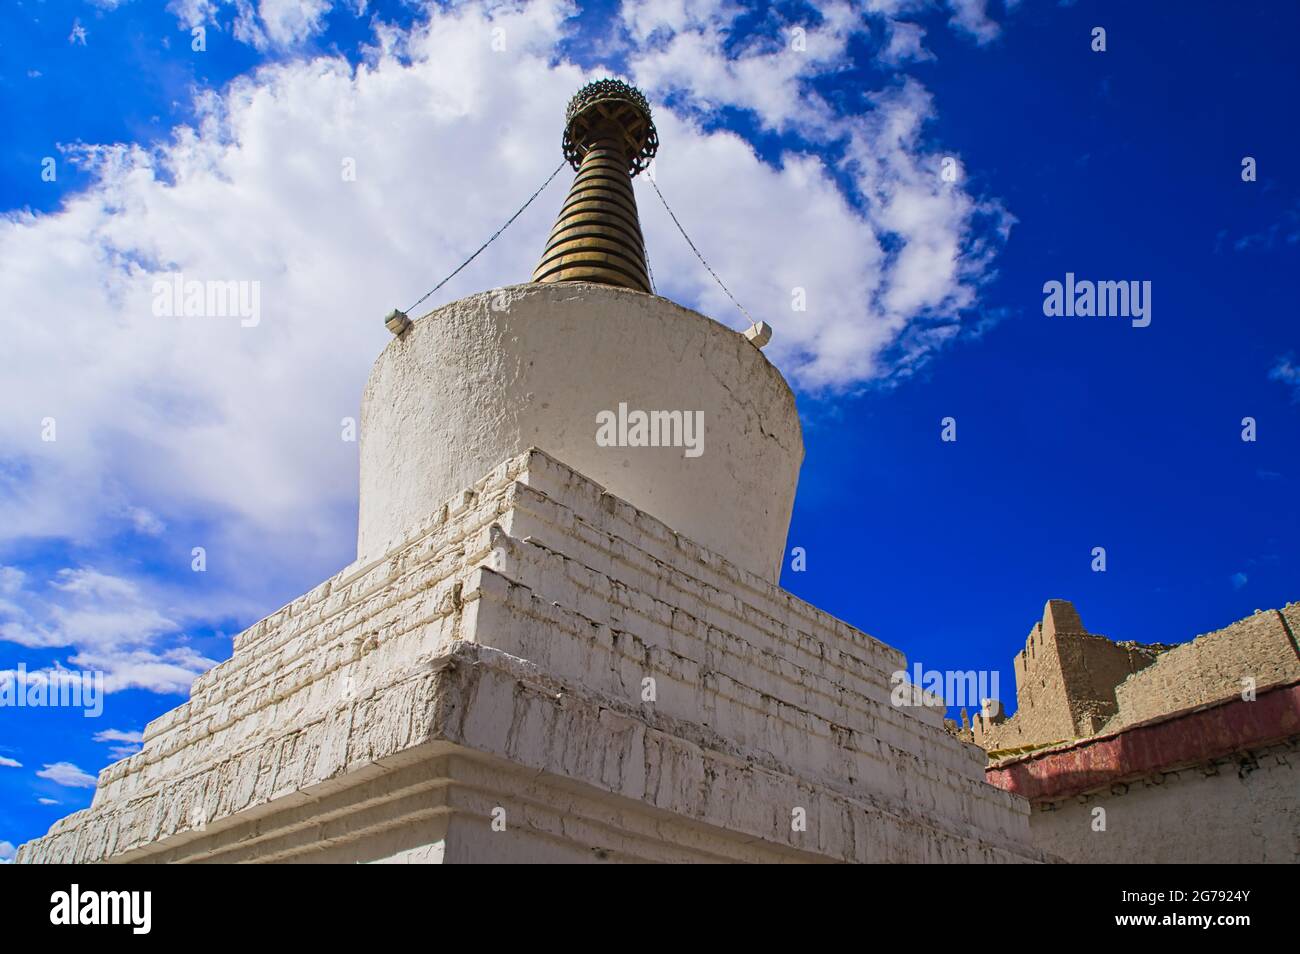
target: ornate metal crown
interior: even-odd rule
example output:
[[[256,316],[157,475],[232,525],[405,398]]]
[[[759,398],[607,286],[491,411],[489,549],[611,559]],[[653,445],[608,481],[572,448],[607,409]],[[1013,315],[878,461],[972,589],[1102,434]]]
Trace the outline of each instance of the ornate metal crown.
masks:
[[[613,133],[622,139],[629,161],[629,174],[633,176],[647,167],[657,151],[658,141],[648,102],[640,91],[626,83],[613,79],[603,79],[591,83],[579,90],[569,103],[563,140],[563,154],[576,171],[584,154],[597,137]]]

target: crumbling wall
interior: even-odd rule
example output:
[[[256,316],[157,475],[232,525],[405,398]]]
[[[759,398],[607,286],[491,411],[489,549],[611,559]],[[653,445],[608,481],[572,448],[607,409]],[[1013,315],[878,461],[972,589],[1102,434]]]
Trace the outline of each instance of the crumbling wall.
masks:
[[[1145,646],[1135,643],[1115,643],[1103,636],[1082,632],[1069,634],[1058,641],[1066,700],[1072,719],[1073,737],[1083,737],[1096,733],[1117,711],[1116,686],[1134,674],[1155,663],[1162,647]]]
[[[1025,648],[1020,655],[1017,677],[1017,694],[1018,710],[1015,719],[1022,731],[1031,735],[1048,734],[1055,738],[1068,738],[1071,719],[1065,691],[1064,677],[1056,634],[1051,626],[1037,623],[1028,635]],[[1046,612],[1043,621],[1049,620]]]
[[[1025,648],[1013,660],[1017,691],[1017,712],[1009,719],[1002,719],[996,708],[976,716],[971,728],[972,740],[988,751],[1034,746],[1086,736],[1098,730],[1118,710],[1113,687],[1131,674],[1151,664],[1163,647],[1113,642],[1103,636],[1088,633],[1070,601],[1054,599],[1045,604],[1043,619],[1030,631]]]
[[[1025,647],[1013,660],[1017,694],[1017,713],[1003,722],[985,712],[977,716],[972,725],[973,741],[987,749],[1011,748],[1072,737],[1072,717],[1067,697],[1058,637],[1060,632],[1073,630],[1082,631],[1082,624],[1072,605],[1066,601],[1050,600],[1045,606],[1043,619],[1034,625],[1027,637]]]
[[[1300,601],[1288,604],[1280,610],[1284,622],[1293,645],[1300,652]]]
[[[1251,686],[1257,691],[1300,678],[1300,601],[1278,610],[1263,611],[1180,646],[1118,642],[1087,632],[1077,612],[1067,600],[1049,600],[1042,621],[1031,630],[1024,649],[1014,659],[1018,708],[1013,718],[1003,718],[997,705],[974,717],[969,738],[989,752],[1044,745],[1114,731],[1173,712],[1236,696]]]
[[[1249,617],[1160,654],[1155,664],[1127,678],[1115,688],[1118,709],[1100,730],[1110,732],[1169,713],[1238,695],[1251,686],[1258,691],[1275,684],[1300,679],[1300,657],[1294,639],[1300,619],[1300,603],[1289,604],[1282,610],[1259,611]]]

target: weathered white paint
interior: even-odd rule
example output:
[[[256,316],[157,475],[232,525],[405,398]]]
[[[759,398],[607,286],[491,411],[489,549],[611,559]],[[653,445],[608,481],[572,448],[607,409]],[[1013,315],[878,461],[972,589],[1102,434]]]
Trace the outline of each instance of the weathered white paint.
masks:
[[[984,753],[944,730],[941,709],[890,705],[890,673],[906,668],[903,655],[688,539],[536,450],[506,461],[438,508],[379,561],[359,562],[236,637],[234,656],[196,680],[190,701],[148,725],[141,752],[102,771],[91,808],[71,815],[19,851],[19,862],[158,861],[1027,861],[1044,857],[1029,846],[1028,803],[984,782]],[[505,811],[505,831],[490,827],[497,807]],[[807,816],[806,830],[791,826],[796,808]],[[655,699],[644,698],[645,679],[654,679]]]
[[[1139,779],[1033,810],[1030,830],[1036,845],[1072,863],[1115,863],[1204,864],[1208,859],[1220,864],[1298,863],[1300,852],[1300,740],[1295,739],[1265,749]],[[1104,816],[1104,831],[1097,823]]]
[[[625,500],[766,580],[777,581],[804,447],[794,397],[779,373],[742,334],[665,299],[602,284],[525,284],[475,295],[436,309],[390,343],[374,365],[361,406],[359,560],[381,556],[444,500],[501,462],[534,446],[546,451]],[[703,454],[688,459],[681,448],[597,446],[597,412],[617,410],[621,402],[631,410],[704,412]]]

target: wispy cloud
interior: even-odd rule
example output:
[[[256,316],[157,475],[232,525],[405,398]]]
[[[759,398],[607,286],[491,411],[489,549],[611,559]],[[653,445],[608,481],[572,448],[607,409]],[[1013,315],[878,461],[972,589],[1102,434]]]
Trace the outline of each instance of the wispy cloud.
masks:
[[[1292,389],[1292,401],[1300,404],[1300,367],[1295,362],[1294,354],[1289,353],[1279,357],[1268,375],[1270,380],[1277,381]]]
[[[44,588],[30,586],[27,573],[0,571],[0,639],[31,648],[70,648],[67,663],[79,670],[103,672],[105,692],[139,688],[165,693],[185,693],[196,676],[216,663],[184,643],[180,623],[155,605],[157,599],[144,591],[138,582],[89,567],[60,569]],[[28,682],[48,678],[55,668],[45,667],[21,675]]]
[[[43,769],[35,773],[39,777],[52,781],[61,786],[77,788],[94,788],[96,784],[96,778],[81,769],[73,763],[64,761],[45,765]]]
[[[1243,235],[1233,241],[1232,246],[1234,251],[1242,252],[1258,250],[1271,251],[1280,247],[1296,246],[1300,241],[1300,201],[1288,208],[1284,208],[1277,220],[1266,227],[1257,231]]]
[[[127,743],[110,746],[109,752],[112,759],[117,760],[123,759],[140,752],[143,739],[143,733],[138,731],[125,731],[114,729],[109,729],[94,733],[94,742],[112,742]]]
[[[970,35],[980,44],[985,44],[995,40],[1000,33],[1000,26],[989,17],[987,10],[987,0],[947,0],[953,14],[950,22],[958,29]]]
[[[924,46],[926,33],[923,27],[913,22],[894,20],[886,27],[888,40],[880,55],[882,62],[893,65],[901,65],[914,62],[922,62],[935,59],[934,55]]]
[[[326,18],[334,7],[332,0],[218,0],[171,0],[167,7],[185,28],[207,26],[221,29],[224,21],[231,23],[231,33],[235,39],[262,51],[274,50],[281,51],[296,47],[316,36],[325,28]],[[366,0],[353,0],[343,6],[358,17],[366,12]]]
[[[0,756],[0,767],[22,768],[22,763],[8,757]]]
[[[331,0],[261,0],[256,10],[249,4],[241,5],[234,26],[234,36],[260,50],[290,48],[319,33],[323,27],[325,17],[333,6]]]
[[[141,743],[143,740],[143,733],[139,731],[127,731],[115,729],[107,729],[94,733],[93,740],[97,742],[107,742],[111,741],[135,743]]]

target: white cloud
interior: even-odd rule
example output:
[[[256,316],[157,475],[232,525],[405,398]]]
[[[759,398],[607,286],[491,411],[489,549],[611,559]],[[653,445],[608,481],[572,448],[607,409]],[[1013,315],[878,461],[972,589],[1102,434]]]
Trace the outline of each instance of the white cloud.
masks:
[[[1295,362],[1294,355],[1288,354],[1277,358],[1274,366],[1270,371],[1268,376],[1270,380],[1277,381],[1293,390],[1293,402],[1300,403],[1300,367]]]
[[[93,740],[99,742],[112,742],[127,743],[111,746],[109,750],[111,759],[116,761],[138,753],[142,750],[143,733],[138,731],[126,731],[114,729],[108,729],[95,733]]]
[[[174,619],[160,610],[156,603],[167,598],[160,592],[148,593],[135,581],[87,567],[60,569],[44,591],[22,586],[11,591],[7,600],[0,600],[0,639],[31,648],[72,647],[67,662],[83,672],[102,672],[105,693],[136,687],[162,693],[187,693],[194,678],[216,663],[183,643],[182,624],[178,620],[194,615],[193,607]],[[22,673],[6,670],[0,676],[29,683],[47,681],[54,669],[46,668]]]
[[[234,29],[234,36],[260,50],[292,47],[321,31],[326,14],[332,9],[332,0],[261,0],[255,8],[251,0],[236,0],[239,10]]]
[[[339,58],[282,59],[199,99],[199,121],[160,144],[88,146],[68,150],[95,181],[52,214],[8,213],[0,223],[0,299],[11,314],[53,314],[54,320],[11,323],[0,403],[0,541],[56,537],[94,550],[123,535],[148,535],[157,559],[187,571],[192,546],[205,547],[212,586],[164,593],[127,570],[72,565],[37,589],[20,577],[0,575],[0,637],[31,647],[72,646],[72,664],[106,668],[109,686],[181,691],[211,662],[177,638],[200,614],[262,616],[287,579],[308,584],[346,562],[355,529],[357,445],[340,440],[340,419],[356,416],[369,365],[389,340],[381,316],[416,299],[480,244],[556,166],[564,105],[582,82],[598,77],[562,59],[568,5],[542,0],[516,6],[431,8],[429,21],[406,32],[380,23],[369,62],[354,69]],[[740,300],[777,333],[766,353],[804,389],[847,389],[915,367],[957,332],[959,312],[974,305],[996,244],[982,244],[979,223],[1008,224],[998,206],[938,177],[943,153],[924,133],[937,108],[920,83],[904,78],[866,94],[863,114],[845,118],[811,90],[810,80],[843,66],[850,35],[865,28],[864,7],[822,3],[802,53],[781,38],[723,52],[738,7],[691,0],[625,4],[619,29],[638,39],[628,69],[651,97],[663,144],[655,176],[694,239]],[[636,181],[653,269],[662,293],[739,328],[745,323],[682,241],[644,179]],[[495,245],[428,304],[528,278],[564,193],[557,182]],[[176,271],[194,279],[260,282],[261,322],[154,317],[152,282]],[[170,8],[187,25],[240,14],[271,44],[297,44],[321,27],[327,6],[174,0]],[[750,112],[764,128],[791,132],[806,144],[768,165],[739,134],[707,127],[721,106]],[[904,0],[866,5],[872,22],[914,12],[918,4]],[[795,288],[807,294],[807,312],[790,311]],[[492,49],[494,27],[505,28],[506,52]],[[915,60],[920,38],[894,50]],[[46,419],[57,424],[57,440],[41,440]],[[355,161],[356,182],[340,175],[345,160]]]
[[[652,14],[661,3],[627,0],[622,7],[623,20],[633,37],[649,36],[651,42],[629,59],[633,81],[653,98],[671,92],[686,93],[690,107],[703,115],[723,106],[752,110],[769,128],[829,132],[833,124],[829,107],[818,98],[806,95],[801,81],[845,63],[848,37],[863,26],[849,3],[825,3],[817,7],[823,23],[803,28],[802,49],[794,47],[791,25],[767,39],[751,41],[747,49],[724,51],[734,20],[744,9],[724,3],[693,3],[687,16]],[[654,23],[654,29],[647,35],[647,21]]]
[[[7,841],[0,841],[0,863],[6,864],[12,862],[16,855],[16,850],[13,844]]]
[[[2,756],[0,756],[0,767],[22,768],[22,764],[16,760]]]
[[[65,787],[82,788],[93,788],[96,784],[96,778],[82,770],[74,764],[69,762],[57,762],[52,764],[48,764],[40,771],[36,772],[37,777],[43,778]]]
[[[44,797],[37,798],[39,804],[46,806],[58,805],[62,803],[57,800]]]
[[[806,388],[841,388],[914,368],[958,331],[958,314],[976,304],[976,289],[990,272],[990,254],[1013,222],[997,202],[976,200],[960,181],[948,183],[939,176],[946,153],[927,147],[924,133],[937,108],[921,83],[909,78],[866,96],[866,108],[852,116],[837,115],[804,84],[812,75],[839,68],[856,22],[849,6],[830,4],[818,8],[825,20],[808,32],[808,54],[781,46],[754,48],[731,60],[722,46],[728,37],[728,8],[717,8],[711,20],[697,9],[680,34],[661,23],[650,48],[630,60],[634,80],[658,101],[672,96],[701,118],[725,104],[751,110],[768,129],[797,132],[829,150],[848,143],[837,169],[816,158],[787,153],[778,172],[755,162],[748,144],[729,134],[703,135],[696,126],[671,115],[659,115],[663,156],[654,167],[667,198],[718,272],[759,317],[769,317],[777,335],[768,352],[796,383]],[[641,201],[654,264],[668,295],[694,303],[726,322],[736,313],[671,230],[652,193]],[[646,32],[639,5],[624,5],[624,17],[634,31]],[[805,290],[809,311],[796,315],[789,309],[794,287]],[[855,188],[846,197],[834,175],[847,171]]]
[[[895,20],[888,24],[888,43],[880,55],[884,62],[895,65],[933,60],[935,56],[924,46],[925,30],[917,23]]]
[[[20,568],[9,566],[0,566],[0,595],[13,595],[19,592],[25,584],[26,574]]]
[[[150,643],[159,635],[179,628],[175,622],[163,615],[143,598],[137,584],[129,580],[84,567],[60,570],[52,587],[64,594],[65,603],[55,606],[51,618],[62,645],[74,645],[109,650]]]
[[[177,17],[182,26],[188,29],[209,23],[215,22],[222,0],[170,0],[166,8]]]
[[[1000,34],[1000,26],[987,15],[987,0],[947,0],[953,14],[950,21],[953,26],[971,36],[980,44],[990,43]]]
[[[724,9],[729,9],[733,16],[738,7],[714,0],[640,0],[640,2],[624,2],[620,8],[620,15],[632,37],[642,43],[657,36],[663,38],[691,27],[704,27]]]
[[[30,589],[14,595],[19,598],[9,604],[17,617],[0,625],[0,638],[29,647],[56,647],[77,645],[108,650],[149,643],[160,634],[175,630],[177,625],[154,609],[142,596],[137,585],[129,580],[84,567],[60,570],[50,584],[52,598],[42,599]],[[46,614],[42,620],[35,616],[43,609]]]
[[[158,651],[142,649],[98,652],[81,652],[68,657],[71,664],[88,671],[104,671],[104,691],[110,693],[132,688],[139,688],[158,693],[187,694],[195,678],[217,663],[186,645]]]
[[[97,742],[115,741],[118,742],[139,743],[143,741],[143,733],[139,731],[133,730],[128,731],[115,729],[105,729],[94,734],[93,740]]]
[[[324,29],[326,17],[334,7],[333,0],[171,0],[167,8],[187,30],[205,24],[221,28],[229,20],[233,37],[261,51],[290,49],[317,35]],[[357,16],[363,15],[367,9],[364,0],[353,0],[345,5]]]
[[[143,507],[133,507],[128,509],[128,515],[136,531],[142,535],[154,537],[159,536],[165,531],[166,526],[155,514]]]

